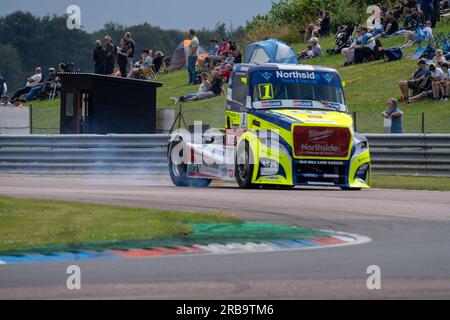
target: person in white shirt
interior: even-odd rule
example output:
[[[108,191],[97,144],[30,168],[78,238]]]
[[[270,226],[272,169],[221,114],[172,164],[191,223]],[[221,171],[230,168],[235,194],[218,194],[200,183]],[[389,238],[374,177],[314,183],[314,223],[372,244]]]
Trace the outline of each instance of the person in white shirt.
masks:
[[[432,83],[433,99],[437,100],[441,98],[440,96],[441,94],[441,83],[443,79],[444,75],[443,69],[436,67],[436,65],[432,63],[429,67],[430,71],[431,71]]]
[[[435,55],[432,62],[437,66],[441,66],[442,64],[447,62],[445,58],[442,50],[441,49],[437,49],[435,52]]]
[[[27,82],[25,87],[21,88],[15,92],[11,98],[11,102],[15,100],[19,97],[23,95],[28,93],[32,88],[38,85],[39,85],[42,80],[42,71],[41,67],[36,67],[33,75],[27,79]]]
[[[196,74],[196,65],[198,58],[198,51],[200,43],[196,35],[196,30],[192,29],[189,32],[191,40],[188,50],[189,50],[188,65],[189,81],[189,85],[193,85],[195,84]]]
[[[443,71],[443,75],[442,79],[440,83],[440,88],[442,95],[442,96],[441,100],[444,101],[448,101],[448,100],[450,93],[450,75],[449,64],[447,63],[443,63],[441,67],[442,71]]]

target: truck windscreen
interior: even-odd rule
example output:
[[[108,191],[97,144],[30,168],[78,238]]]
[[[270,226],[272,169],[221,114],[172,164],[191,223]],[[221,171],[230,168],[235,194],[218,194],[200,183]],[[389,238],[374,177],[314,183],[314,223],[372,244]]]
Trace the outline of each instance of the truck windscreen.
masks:
[[[341,82],[338,74],[330,72],[298,71],[265,71],[261,72],[257,71],[252,74],[251,81],[252,98],[253,102],[275,101],[277,100],[282,101],[286,100],[297,101],[312,101],[327,102],[345,106],[345,100]],[[274,103],[271,105],[275,106],[278,105]],[[254,104],[257,106],[261,104]]]

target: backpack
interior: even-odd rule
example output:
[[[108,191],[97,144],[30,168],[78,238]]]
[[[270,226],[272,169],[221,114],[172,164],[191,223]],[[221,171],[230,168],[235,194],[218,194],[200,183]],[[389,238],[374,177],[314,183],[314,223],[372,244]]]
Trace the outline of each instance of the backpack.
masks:
[[[385,61],[388,62],[396,61],[402,59],[403,55],[403,54],[400,48],[398,47],[394,47],[392,48],[384,49],[384,53]]]

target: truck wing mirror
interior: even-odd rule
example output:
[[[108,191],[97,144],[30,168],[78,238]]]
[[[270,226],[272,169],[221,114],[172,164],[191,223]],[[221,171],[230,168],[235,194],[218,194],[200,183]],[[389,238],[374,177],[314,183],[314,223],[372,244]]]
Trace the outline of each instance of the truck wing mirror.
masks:
[[[242,77],[241,80],[242,84],[246,84],[244,85],[248,84],[248,79],[246,77]]]

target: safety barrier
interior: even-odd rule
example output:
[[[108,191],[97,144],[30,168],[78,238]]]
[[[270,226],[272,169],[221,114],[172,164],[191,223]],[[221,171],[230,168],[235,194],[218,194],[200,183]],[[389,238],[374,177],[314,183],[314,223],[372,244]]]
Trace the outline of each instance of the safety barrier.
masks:
[[[170,135],[28,135],[20,136],[0,135],[0,173],[50,173],[73,174],[167,174],[166,148]],[[450,177],[450,135],[423,134],[390,135],[368,134],[373,164],[373,170],[375,174],[415,175]]]

